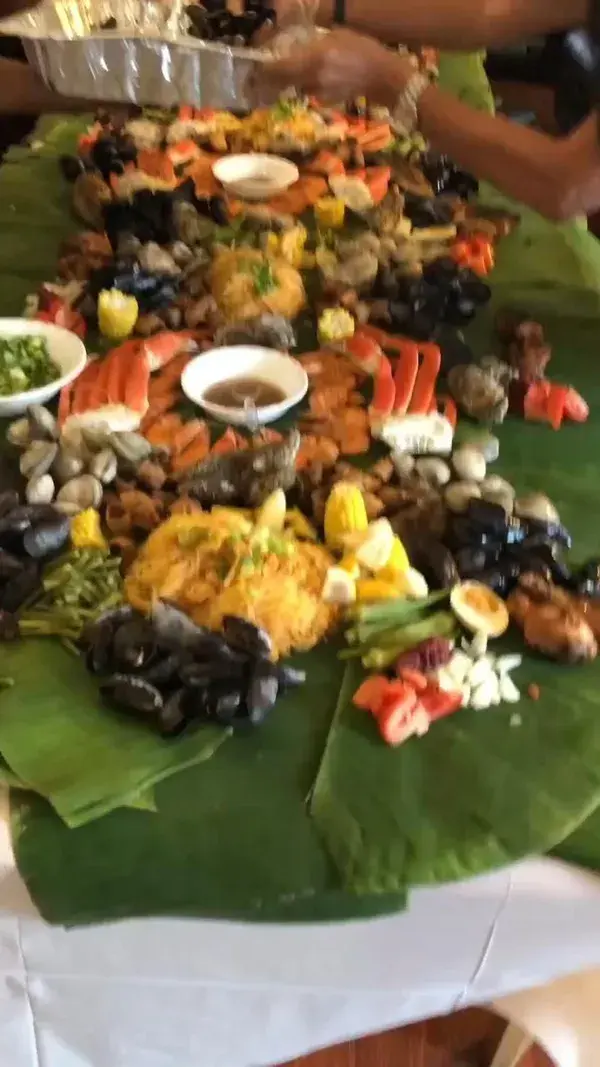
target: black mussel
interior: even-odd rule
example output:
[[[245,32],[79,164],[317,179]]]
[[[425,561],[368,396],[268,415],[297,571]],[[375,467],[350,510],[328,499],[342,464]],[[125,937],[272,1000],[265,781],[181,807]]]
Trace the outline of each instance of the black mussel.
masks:
[[[115,674],[106,679],[100,686],[100,691],[103,697],[111,703],[123,710],[143,716],[149,716],[156,715],[164,705],[163,697],[157,688],[140,677],[124,674]]]
[[[235,615],[224,615],[222,622],[223,632],[227,641],[236,649],[251,655],[271,657],[273,652],[272,642],[267,632],[245,619]]]
[[[480,499],[470,500],[464,513],[465,517],[473,527],[478,527],[493,535],[498,540],[504,539],[505,534],[508,527],[508,518],[505,510],[501,505]]]
[[[279,680],[277,666],[265,659],[259,659],[254,666],[248,687],[246,699],[249,720],[254,725],[261,725],[276,702],[279,691]]]
[[[19,506],[19,494],[14,490],[6,490],[0,494],[0,520],[12,512]]]
[[[491,287],[485,282],[473,271],[469,268],[460,268],[457,275],[462,295],[468,298],[479,305],[485,304],[491,299]]]
[[[40,588],[40,575],[38,565],[32,560],[27,562],[21,572],[9,580],[0,593],[0,609],[9,612],[17,612],[28,598]]]
[[[524,542],[528,533],[526,525],[517,517],[512,516],[507,519],[507,528],[505,538],[506,545],[518,545]]]
[[[243,702],[242,692],[238,689],[228,686],[226,690],[222,687],[211,687],[208,692],[208,701],[209,715],[222,725],[233,725],[238,722],[247,720],[247,716],[240,714]]]
[[[113,659],[120,669],[127,672],[137,670],[149,665],[156,652],[156,640],[152,624],[146,619],[139,617],[126,622],[119,626],[114,634],[112,642],[112,651]]]
[[[10,611],[0,610],[0,641],[11,641],[16,639],[20,636],[17,616]]]
[[[186,689],[179,689],[168,697],[168,698],[158,710],[157,719],[161,735],[165,737],[173,737],[181,734],[189,724],[190,720],[186,712]]]
[[[34,559],[42,559],[62,550],[68,541],[70,533],[70,518],[57,512],[54,518],[46,520],[26,530],[23,540],[23,546],[26,553]]]
[[[0,547],[0,581],[4,581],[13,577],[18,574],[23,570],[24,564],[22,560]]]
[[[193,644],[193,653],[195,662],[211,663],[218,661],[230,667],[236,664],[245,664],[249,654],[242,650],[235,649],[222,635],[215,633],[208,633]]]
[[[477,580],[486,585],[500,596],[504,598],[509,594],[516,584],[521,573],[521,565],[517,559],[503,558],[497,566],[481,572],[477,575]]]
[[[459,575],[456,563],[452,552],[439,541],[432,539],[427,539],[411,546],[411,562],[421,572],[431,589],[449,589],[457,582]]]
[[[0,518],[0,538],[4,534],[8,534],[12,535],[24,533],[31,525],[34,518],[37,514],[36,509],[31,505],[20,505],[12,509]]]
[[[456,553],[454,557],[460,578],[472,578],[477,577],[479,573],[489,567],[498,560],[501,550],[501,546],[497,544],[490,546],[473,548],[469,546],[459,549]]]
[[[190,688],[202,689],[214,682],[219,682],[229,679],[239,680],[243,675],[245,666],[242,660],[235,662],[219,659],[215,659],[211,661],[186,663],[181,665],[178,670],[178,675],[183,685]]]
[[[128,605],[122,605],[107,610],[86,627],[83,634],[83,643],[87,646],[86,653],[86,665],[89,671],[94,674],[107,673],[113,669],[112,654],[112,644],[114,635],[118,627],[122,624],[138,617],[134,609]]]
[[[65,154],[59,157],[59,165],[62,175],[67,182],[74,182],[85,169],[85,165],[82,159],[77,156]]]
[[[536,519],[528,519],[524,521],[524,525],[527,531],[527,536],[538,534],[542,534],[547,541],[554,542],[568,549],[572,548],[572,538],[569,532],[564,525],[559,522],[546,522]]]
[[[179,655],[175,653],[161,656],[156,655],[150,664],[146,666],[139,672],[139,676],[154,685],[159,686],[167,686],[172,683],[178,676],[178,671],[180,663],[180,659]]]
[[[424,265],[423,270],[423,276],[428,282],[445,287],[456,277],[459,268],[454,260],[449,257],[441,256]]]
[[[209,631],[193,622],[191,618],[175,605],[168,602],[159,600],[153,605],[151,619],[157,641],[163,648],[177,650],[188,649],[192,650],[195,646],[209,635]]]
[[[502,548],[502,542],[496,532],[486,530],[478,523],[473,523],[464,515],[457,515],[452,517],[444,540],[453,551],[457,551],[461,548],[466,547],[484,549],[491,551]]]
[[[278,664],[276,669],[280,688],[284,690],[301,687],[306,682],[306,670],[283,664]]]
[[[464,296],[460,296],[448,302],[445,313],[445,320],[449,325],[458,326],[465,325],[474,319],[477,311],[477,307],[474,301]]]

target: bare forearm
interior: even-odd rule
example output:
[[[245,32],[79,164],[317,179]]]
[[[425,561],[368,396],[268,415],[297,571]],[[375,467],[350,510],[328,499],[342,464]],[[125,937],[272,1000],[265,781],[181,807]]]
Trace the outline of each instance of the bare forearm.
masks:
[[[72,112],[80,110],[90,110],[90,106],[86,107],[84,102],[72,100],[54,93],[48,89],[37,75],[26,63],[0,58],[0,114],[11,114],[36,115],[46,111],[65,112]]]
[[[463,104],[435,87],[431,87],[422,96],[419,105],[420,129],[436,151],[449,155],[455,163],[498,187],[503,193],[527,204],[548,217],[560,217],[563,213],[563,191],[564,185],[560,171],[562,142],[553,138],[504,119],[479,112]]]
[[[396,0],[346,0],[345,17],[348,26],[386,41],[400,42],[410,45],[428,45],[450,50],[468,50],[501,45],[541,34],[557,32],[586,23],[589,0],[415,0],[411,3],[400,3]],[[320,0],[319,21],[325,25],[331,24],[333,16],[333,0]]]

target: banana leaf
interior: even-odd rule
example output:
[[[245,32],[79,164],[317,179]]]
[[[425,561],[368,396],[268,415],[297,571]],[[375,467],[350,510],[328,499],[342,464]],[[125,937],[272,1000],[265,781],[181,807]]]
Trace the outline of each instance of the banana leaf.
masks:
[[[71,831],[42,797],[18,793],[13,804],[13,832],[18,866],[46,919],[67,924],[143,914],[203,914],[245,917],[255,920],[337,918],[374,914],[402,907],[407,887],[477,873],[532,852],[546,851],[564,838],[593,866],[600,867],[590,839],[567,835],[596,808],[600,799],[599,667],[568,671],[529,658],[518,681],[534,680],[543,688],[541,701],[482,713],[465,712],[435,726],[427,737],[390,752],[379,742],[373,722],[349,706],[353,675],[343,676],[334,649],[323,646],[305,658],[309,687],[288,696],[259,735],[233,738],[213,758],[156,785],[157,815],[120,809]],[[532,298],[531,310],[543,307],[554,349],[553,375],[574,383],[600,411],[593,356],[596,347],[593,325],[573,321],[579,304],[594,305],[600,278],[592,250],[596,246],[579,224],[559,227],[524,212],[525,226],[507,242],[498,267],[503,299]],[[81,123],[60,121],[40,128],[41,148],[33,155],[15,151],[0,173],[0,193],[10,188],[17,213],[0,194],[0,223],[15,241],[30,242],[18,223],[24,212],[38,221],[39,248],[31,259],[31,242],[15,276],[10,248],[4,247],[0,264],[0,310],[14,313],[31,280],[46,277],[62,234],[73,227],[62,180],[50,174],[53,153],[70,149]],[[597,550],[594,463],[600,441],[598,421],[584,427],[567,427],[556,435],[544,427],[511,422],[501,429],[502,457],[498,472],[510,475],[521,490],[541,487],[553,497],[576,535],[577,550],[582,556]],[[489,109],[493,107],[480,56],[442,61],[443,78],[469,103]],[[483,319],[472,335],[477,351],[487,351],[491,323]],[[51,208],[46,228],[39,187]],[[49,690],[57,674],[45,671]],[[535,240],[544,253],[528,252]],[[66,868],[71,874],[67,887],[61,874]],[[64,209],[64,230],[55,222]]]
[[[132,800],[159,780],[192,764],[208,759],[226,739],[227,731],[212,727],[204,728],[175,744],[169,744],[138,723],[112,714],[102,707],[95,680],[87,672],[81,661],[49,639],[11,643],[4,649],[4,665],[14,679],[14,686],[3,694],[0,721],[0,750],[11,771],[32,790],[47,798],[68,826],[78,826]]]

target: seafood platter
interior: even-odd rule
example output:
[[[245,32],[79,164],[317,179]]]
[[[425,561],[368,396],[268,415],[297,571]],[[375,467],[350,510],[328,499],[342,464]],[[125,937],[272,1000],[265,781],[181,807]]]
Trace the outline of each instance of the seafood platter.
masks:
[[[7,429],[8,446],[23,485],[0,495],[1,634],[10,641],[44,633],[76,644],[111,714],[122,712],[169,739],[209,722],[230,729],[262,724],[286,688],[303,684],[304,670],[286,666],[286,657],[342,635],[341,657],[359,659],[367,673],[354,698],[390,746],[424,734],[435,720],[466,707],[480,710],[522,699],[515,672],[523,654],[495,655],[489,647],[513,624],[527,649],[574,664],[595,658],[600,630],[600,567],[597,559],[569,564],[570,535],[544,489],[527,493],[492,471],[501,447],[495,430],[507,417],[537,421],[554,429],[587,420],[587,404],[575,389],[548,377],[551,350],[539,325],[520,312],[497,317],[497,354],[476,362],[460,332],[489,300],[496,245],[518,224],[518,217],[479,208],[475,179],[430,153],[422,140],[397,139],[385,112],[358,101],[337,112],[295,97],[245,115],[190,107],[132,119],[117,127],[102,113],[81,138],[77,154],[59,160],[82,229],[64,241],[56,272],[28,301],[28,323],[67,330],[86,343],[90,355],[83,370],[61,389],[56,410],[33,402]],[[219,182],[219,164],[232,155],[255,152],[294,162],[296,180],[266,200],[240,200]],[[7,395],[30,384],[10,377],[32,340],[30,329],[3,341]],[[272,416],[292,406],[285,425],[267,425]]]

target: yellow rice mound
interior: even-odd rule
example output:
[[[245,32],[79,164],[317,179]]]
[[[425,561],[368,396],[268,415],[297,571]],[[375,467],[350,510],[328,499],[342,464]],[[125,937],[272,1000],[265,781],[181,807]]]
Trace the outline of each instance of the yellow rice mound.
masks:
[[[270,535],[268,530],[253,528],[243,519],[238,525],[232,513],[220,514],[216,512],[173,516],[152,533],[129,570],[125,582],[126,597],[135,608],[147,613],[156,599],[165,599],[175,603],[199,624],[218,631],[224,614],[243,616],[270,633],[277,659],[295,650],[307,650],[315,646],[329,630],[337,617],[336,609],[320,600],[327,568],[333,560],[322,546],[296,540],[289,534]]]

